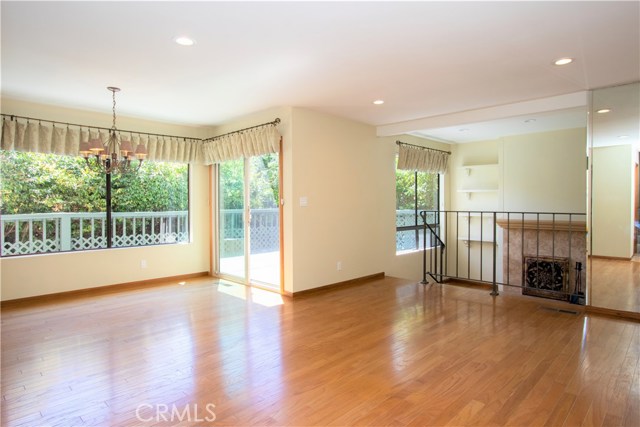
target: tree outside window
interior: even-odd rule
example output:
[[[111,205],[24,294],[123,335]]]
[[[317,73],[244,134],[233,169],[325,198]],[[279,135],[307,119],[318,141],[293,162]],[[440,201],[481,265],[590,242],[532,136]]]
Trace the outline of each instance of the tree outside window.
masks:
[[[420,210],[437,211],[439,207],[439,174],[431,173],[401,170],[396,169],[396,252],[414,251],[421,249],[423,244],[422,219],[419,215]],[[429,222],[435,222],[432,214]]]
[[[83,159],[76,157],[27,152],[0,151],[0,212],[2,216],[2,256],[105,248],[109,238],[113,247],[137,246],[188,241],[188,164],[144,162],[137,174],[126,175],[112,174],[112,192],[113,236],[106,236],[106,179],[105,174],[88,167]]]

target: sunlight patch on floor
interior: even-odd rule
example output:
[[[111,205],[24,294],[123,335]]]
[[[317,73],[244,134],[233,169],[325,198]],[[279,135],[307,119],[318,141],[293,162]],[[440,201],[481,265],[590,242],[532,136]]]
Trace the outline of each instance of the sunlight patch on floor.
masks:
[[[248,300],[255,303],[263,306],[270,307],[281,305],[284,303],[281,295],[275,292],[270,291],[225,281],[220,281],[217,288],[218,292],[244,300]]]

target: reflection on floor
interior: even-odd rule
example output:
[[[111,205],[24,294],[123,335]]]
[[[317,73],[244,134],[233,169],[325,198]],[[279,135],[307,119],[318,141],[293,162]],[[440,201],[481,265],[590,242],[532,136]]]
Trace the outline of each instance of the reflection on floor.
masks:
[[[339,426],[393,425],[398,426],[568,426],[592,425],[639,426],[640,323],[594,315],[550,309],[545,301],[521,296],[490,296],[486,289],[433,284],[425,286],[412,281],[388,277],[354,286],[327,290],[292,299],[206,277],[125,292],[65,300],[46,300],[37,305],[2,309],[1,394],[0,416],[3,426]]]
[[[591,270],[592,274],[591,283],[591,305],[598,307],[635,312],[640,312],[640,262],[621,260],[616,260],[597,258],[591,258]]]

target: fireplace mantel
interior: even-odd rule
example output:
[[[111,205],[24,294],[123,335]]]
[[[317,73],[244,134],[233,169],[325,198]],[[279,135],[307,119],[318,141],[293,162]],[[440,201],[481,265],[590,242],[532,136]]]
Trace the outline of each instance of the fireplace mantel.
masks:
[[[587,232],[586,221],[555,221],[543,220],[539,221],[535,220],[510,220],[498,219],[496,222],[498,226],[504,229],[529,230],[540,230],[556,231]]]

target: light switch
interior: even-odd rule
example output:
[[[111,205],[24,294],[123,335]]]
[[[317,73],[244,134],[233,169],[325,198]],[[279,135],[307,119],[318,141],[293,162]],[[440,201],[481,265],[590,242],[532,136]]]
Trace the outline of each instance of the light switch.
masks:
[[[308,206],[308,198],[305,196],[301,196],[299,200],[299,204],[301,207],[305,207]]]

